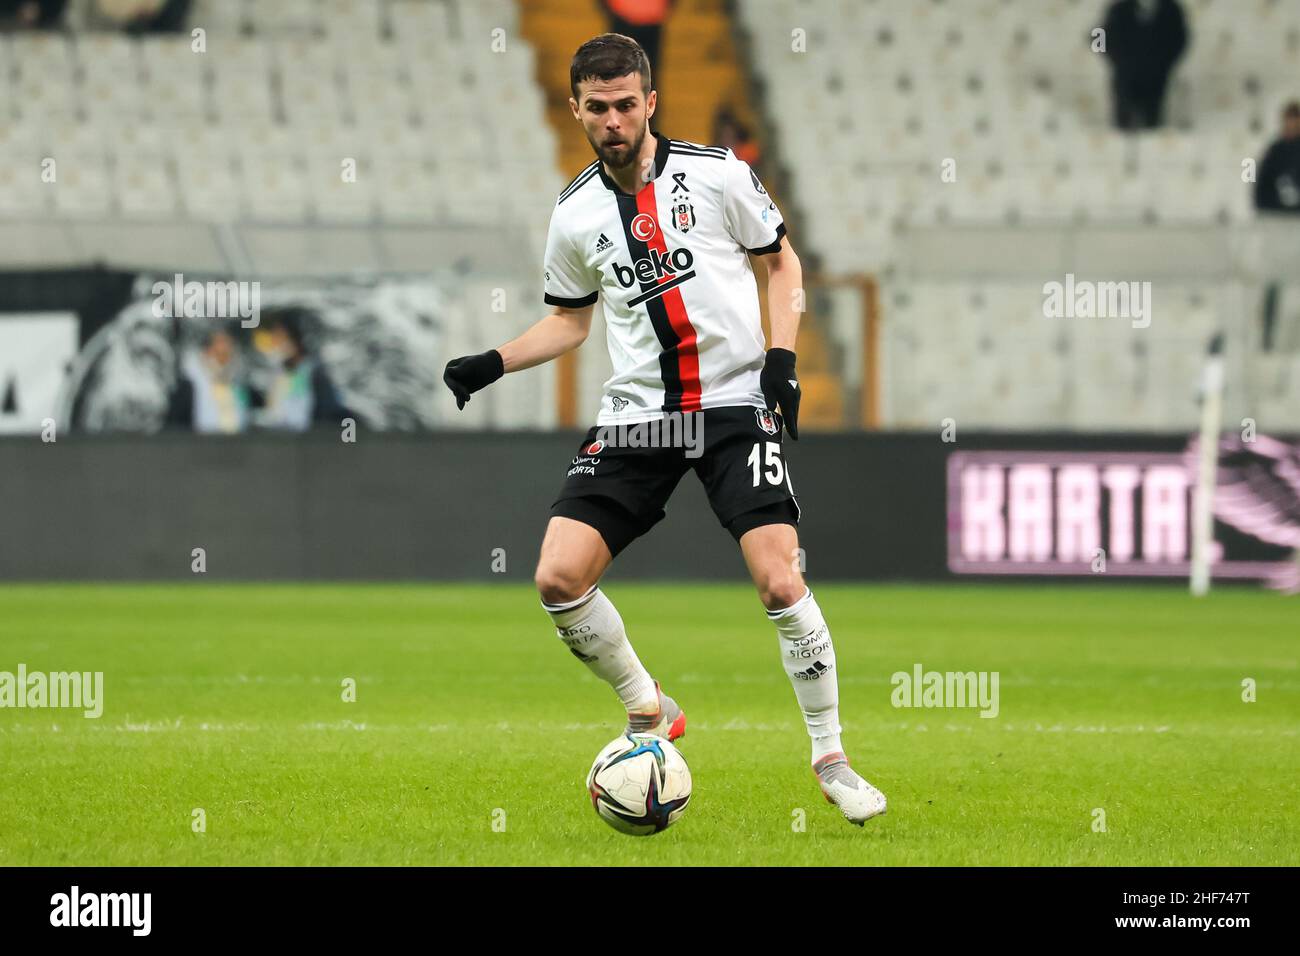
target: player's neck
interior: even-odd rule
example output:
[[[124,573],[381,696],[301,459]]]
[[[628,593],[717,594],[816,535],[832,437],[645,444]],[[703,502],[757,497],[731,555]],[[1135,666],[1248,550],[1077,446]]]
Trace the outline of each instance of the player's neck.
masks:
[[[601,162],[606,174],[624,193],[635,195],[650,177],[643,176],[643,171],[653,165],[658,146],[658,139],[656,135],[647,131],[638,156],[634,162],[618,170],[612,169],[607,163]]]

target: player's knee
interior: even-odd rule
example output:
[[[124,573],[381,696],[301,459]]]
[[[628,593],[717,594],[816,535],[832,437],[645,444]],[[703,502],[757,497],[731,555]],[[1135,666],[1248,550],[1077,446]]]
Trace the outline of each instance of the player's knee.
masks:
[[[539,564],[535,576],[535,585],[542,601],[549,604],[558,604],[575,600],[584,595],[591,585],[572,569],[560,565],[546,564]]]
[[[797,602],[804,594],[806,587],[801,575],[793,568],[776,567],[761,576],[757,583],[760,599],[768,610],[779,610],[790,606]]]

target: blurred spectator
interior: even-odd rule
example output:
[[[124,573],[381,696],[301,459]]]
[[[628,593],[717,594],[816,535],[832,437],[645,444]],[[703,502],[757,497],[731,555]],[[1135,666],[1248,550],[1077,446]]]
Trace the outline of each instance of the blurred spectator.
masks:
[[[650,64],[652,76],[660,69],[659,57],[663,24],[669,16],[674,0],[600,0],[609,18],[609,31],[622,34],[636,40],[645,50]]]
[[[131,33],[172,32],[184,30],[188,23],[188,15],[192,0],[95,0],[91,12],[89,25],[93,28],[119,28]]]
[[[1300,101],[1291,101],[1282,112],[1282,127],[1280,137],[1269,146],[1257,171],[1254,195],[1255,206],[1258,210],[1294,214],[1300,214]]]
[[[748,163],[758,174],[760,153],[757,143],[752,140],[748,129],[735,115],[729,107],[721,106],[715,115],[713,123],[713,132],[710,144],[730,148],[738,158]]]
[[[1269,146],[1257,171],[1254,193],[1255,209],[1266,214],[1300,215],[1300,101],[1292,101],[1285,106],[1282,115],[1282,128],[1280,137]],[[1277,336],[1279,302],[1281,295],[1281,283],[1272,280],[1264,288],[1262,327],[1262,349],[1267,352],[1273,350]]]
[[[192,428],[195,432],[232,434],[244,431],[248,424],[250,399],[249,392],[243,381],[235,344],[229,332],[220,329],[207,333],[200,350],[188,353],[182,362],[178,383],[171,396],[167,418],[167,425]]]
[[[276,368],[266,391],[254,394],[254,404],[262,406],[255,416],[255,424],[267,428],[302,431],[317,423],[336,425],[352,415],[342,404],[336,389],[323,365],[307,352],[303,327],[310,314],[301,309],[287,309],[274,314],[267,323],[264,338],[266,354]]]
[[[1188,39],[1184,15],[1178,0],[1116,0],[1108,9],[1104,24],[1106,51],[1112,65],[1114,124],[1121,130],[1153,129],[1162,125],[1164,99],[1169,77],[1175,64],[1186,48]]]
[[[0,29],[47,29],[59,27],[68,0],[0,0]]]

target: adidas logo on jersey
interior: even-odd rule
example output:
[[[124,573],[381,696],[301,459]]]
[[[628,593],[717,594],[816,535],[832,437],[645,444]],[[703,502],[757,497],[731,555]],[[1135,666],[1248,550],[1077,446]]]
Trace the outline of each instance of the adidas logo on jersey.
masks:
[[[820,661],[815,661],[812,666],[805,670],[796,672],[792,675],[797,679],[804,680],[818,680],[832,669]]]
[[[613,247],[613,244],[603,232],[598,238],[595,249],[596,253],[602,253]]]

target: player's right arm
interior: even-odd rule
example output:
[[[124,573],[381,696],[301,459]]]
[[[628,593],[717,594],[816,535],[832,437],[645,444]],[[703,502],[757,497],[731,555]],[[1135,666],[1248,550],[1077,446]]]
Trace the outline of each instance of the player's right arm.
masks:
[[[531,327],[518,337],[499,348],[505,373],[529,368],[542,364],[578,347],[585,341],[590,331],[594,305],[573,308],[559,307]]]
[[[516,338],[495,349],[476,355],[460,357],[449,362],[444,373],[444,381],[456,397],[458,408],[463,409],[471,394],[491,384],[508,372],[518,371],[540,365],[580,346],[588,336],[599,287],[599,277],[584,260],[564,228],[558,202],[549,227],[545,258],[545,302],[554,310]]]
[[[556,307],[554,311],[536,323],[518,337],[493,350],[451,360],[446,367],[443,379],[457,400],[459,410],[463,409],[471,394],[493,383],[504,374],[540,365],[580,346],[589,335],[594,305],[577,308]]]

